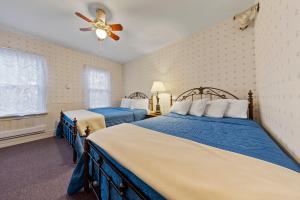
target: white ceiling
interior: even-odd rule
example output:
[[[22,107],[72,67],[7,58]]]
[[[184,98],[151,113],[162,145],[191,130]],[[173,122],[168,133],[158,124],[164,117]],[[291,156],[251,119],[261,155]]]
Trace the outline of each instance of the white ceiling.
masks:
[[[229,18],[238,12],[253,4],[255,0],[103,0],[101,1],[85,0],[1,0],[0,7],[0,25],[34,35],[63,45],[67,47],[94,54],[113,60],[120,63],[126,63],[140,56],[151,52],[202,29]],[[108,39],[101,43],[98,42],[94,33],[88,32],[80,32],[77,28],[89,26],[82,20],[73,14],[76,10],[87,16],[93,18],[88,9],[89,5],[95,2],[101,2],[108,10],[109,18],[108,23],[120,23],[124,26],[124,31],[119,33],[121,39],[117,42]]]

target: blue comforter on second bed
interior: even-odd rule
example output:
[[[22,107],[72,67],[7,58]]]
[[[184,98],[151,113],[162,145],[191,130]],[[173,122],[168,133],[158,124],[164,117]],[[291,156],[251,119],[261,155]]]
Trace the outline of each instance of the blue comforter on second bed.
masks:
[[[124,123],[129,123],[141,120],[145,118],[148,112],[147,110],[143,109],[134,109],[118,107],[107,107],[103,108],[97,108],[89,109],[89,111],[94,112],[100,114],[102,114],[105,118],[106,127],[108,127],[119,124]],[[62,126],[60,125],[59,124],[56,130],[56,136],[62,136]],[[69,119],[66,115],[65,118],[69,123],[73,123],[73,119]]]
[[[144,119],[147,114],[147,110],[143,109],[134,109],[118,107],[108,107],[104,108],[99,108],[89,109],[89,111],[90,111],[101,114],[105,117],[105,122],[107,127],[123,123],[128,123],[141,120]]]
[[[276,164],[290,169],[295,171],[300,172],[300,167],[279,148],[278,146],[256,122],[248,119],[224,118],[219,119],[206,117],[184,116],[172,113],[167,115],[140,121],[132,123],[135,125],[150,129],[175,136],[180,137],[211,146],[249,156]],[[121,171],[151,199],[164,199],[163,197],[137,177],[106,154],[106,153],[100,146],[98,149],[106,155]],[[68,194],[72,194],[80,190],[83,186],[83,177],[84,165],[82,157],[77,165],[70,182],[68,190]],[[104,185],[101,190],[103,199],[107,197],[108,189]],[[118,183],[117,175],[108,168],[107,170]],[[129,195],[129,199],[137,199],[134,197]]]

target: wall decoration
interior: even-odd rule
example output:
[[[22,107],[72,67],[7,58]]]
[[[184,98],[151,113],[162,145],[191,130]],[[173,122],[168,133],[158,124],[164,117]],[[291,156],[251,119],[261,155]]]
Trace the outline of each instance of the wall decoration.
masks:
[[[238,21],[240,25],[240,30],[244,30],[250,26],[248,25],[253,25],[255,20],[256,16],[260,9],[260,4],[258,3],[253,6],[252,6],[246,10],[236,15],[235,15],[233,19]]]

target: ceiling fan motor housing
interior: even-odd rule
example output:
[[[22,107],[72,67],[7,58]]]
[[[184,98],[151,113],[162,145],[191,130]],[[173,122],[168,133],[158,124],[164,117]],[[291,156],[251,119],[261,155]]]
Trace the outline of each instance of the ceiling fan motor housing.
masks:
[[[96,10],[96,19],[100,21],[100,20],[105,23],[106,21],[106,14],[104,10],[99,8]]]

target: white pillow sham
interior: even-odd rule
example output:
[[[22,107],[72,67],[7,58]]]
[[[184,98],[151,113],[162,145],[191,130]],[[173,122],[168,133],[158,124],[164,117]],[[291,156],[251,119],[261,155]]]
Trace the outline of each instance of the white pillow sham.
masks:
[[[148,110],[149,100],[147,99],[131,99],[131,104],[130,108],[133,109],[143,109]]]
[[[248,101],[246,100],[239,100],[233,99],[229,99],[227,100],[229,104],[227,109],[224,115],[225,117],[240,118],[246,119],[248,116]]]
[[[192,102],[190,101],[177,101],[177,103],[176,101],[170,109],[170,112],[179,114],[184,115],[185,115],[189,112]]]
[[[133,99],[123,98],[122,99],[120,107],[125,108],[130,108],[131,106],[131,100]]]
[[[219,100],[208,101],[206,107],[205,112],[205,116],[218,118],[222,118],[224,115],[227,109],[229,103],[225,99],[225,101],[222,99],[217,99]]]
[[[200,117],[204,114],[205,110],[208,100],[209,99],[198,99],[200,100],[196,100],[192,102],[189,112],[190,115],[198,116]]]

